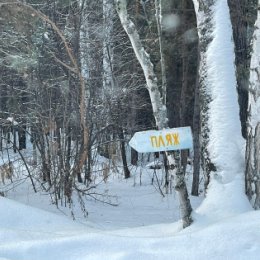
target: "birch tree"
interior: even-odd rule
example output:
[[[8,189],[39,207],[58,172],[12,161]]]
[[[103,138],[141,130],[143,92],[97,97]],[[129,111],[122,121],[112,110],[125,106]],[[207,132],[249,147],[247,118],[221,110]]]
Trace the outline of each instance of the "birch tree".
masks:
[[[228,0],[230,11],[233,30],[233,35],[236,55],[235,59],[236,65],[237,88],[240,108],[240,117],[242,129],[242,134],[245,139],[247,138],[247,119],[248,97],[248,84],[249,78],[250,58],[250,54],[251,50],[250,45],[253,32],[253,29],[256,18],[256,8],[257,0]]]
[[[252,205],[255,209],[260,209],[260,8],[260,1],[258,0],[258,6],[257,19],[255,23],[255,29],[253,37],[252,50],[252,54],[250,68],[249,96],[248,117],[248,135],[247,139],[246,162],[246,192],[250,201]]]
[[[103,53],[103,91],[111,91],[114,86],[113,81],[112,69],[113,55],[112,44],[113,22],[114,15],[113,0],[103,0]]]
[[[201,153],[202,165],[205,181],[205,190],[212,178],[221,183],[231,182],[235,177],[243,168],[243,158],[241,152],[243,145],[239,115],[238,97],[237,96],[235,70],[234,59],[235,61],[234,46],[232,38],[232,28],[227,0],[193,0],[196,12],[199,37],[200,58],[199,81],[201,109]]]
[[[163,98],[160,93],[154,68],[149,55],[145,50],[140,39],[140,37],[134,23],[133,23],[128,14],[127,7],[127,0],[115,0],[116,8],[118,14],[122,25],[127,34],[129,38],[136,56],[142,68],[145,78],[150,97],[151,102],[154,116],[158,129],[163,129],[168,127],[168,123],[166,107],[163,103]],[[168,159],[171,165],[175,162],[177,166],[177,171],[174,170],[175,188],[179,196],[181,212],[181,216],[183,223],[184,228],[190,225],[192,222],[191,214],[192,210],[186,186],[184,177],[184,173],[181,166],[180,157],[180,152],[175,152],[175,159],[172,154],[168,153],[167,154]]]

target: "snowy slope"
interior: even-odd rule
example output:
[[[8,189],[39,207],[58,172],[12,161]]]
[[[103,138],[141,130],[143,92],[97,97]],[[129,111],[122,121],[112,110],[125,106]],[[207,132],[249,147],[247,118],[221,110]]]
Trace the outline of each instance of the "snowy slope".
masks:
[[[157,225],[131,229],[132,228],[113,231],[103,231],[90,229],[85,225],[81,225],[69,220],[65,217],[58,216],[44,211],[20,204],[5,198],[0,198],[0,209],[1,213],[0,222],[0,259],[17,260],[55,260],[59,259],[68,260],[82,260],[86,259],[91,260],[100,260],[105,259],[110,260],[122,259],[127,260],[140,259],[144,260],[155,259],[259,259],[260,249],[260,212],[255,212],[251,211],[228,218],[210,225],[199,216],[199,220],[194,223],[192,227],[178,233],[178,223]]]
[[[57,210],[50,202],[49,196],[39,193],[35,194],[28,180],[7,193],[10,199],[0,197],[0,260],[96,260],[119,260],[180,259],[259,259],[260,249],[260,212],[252,211],[247,201],[241,199],[241,185],[236,186],[237,182],[215,185],[211,186],[211,196],[207,197],[201,205],[202,197],[191,197],[192,207],[197,210],[193,213],[194,222],[189,228],[182,230],[182,225],[179,220],[178,202],[174,193],[161,197],[156,185],[150,185],[154,170],[144,169],[132,173],[132,178],[125,180],[117,174],[111,175],[107,183],[99,184],[98,192],[106,192],[115,196],[118,207],[113,207],[103,203],[87,200],[86,205],[89,215],[87,219],[83,219],[76,203],[73,209],[77,220],[71,221],[70,209],[61,208]],[[160,173],[158,169],[157,173],[160,181]]]

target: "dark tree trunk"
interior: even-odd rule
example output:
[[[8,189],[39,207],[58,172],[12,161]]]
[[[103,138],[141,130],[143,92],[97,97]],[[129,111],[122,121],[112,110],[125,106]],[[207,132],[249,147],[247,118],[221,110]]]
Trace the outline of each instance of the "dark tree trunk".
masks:
[[[6,130],[8,131],[7,134],[7,144],[10,144],[11,142],[11,135],[10,131],[12,130]]]
[[[19,146],[19,150],[27,149],[26,148],[26,124],[23,124],[20,128],[19,126],[18,132]]]
[[[248,87],[247,87],[249,76],[250,55],[251,47],[250,47],[253,30],[249,28],[253,28],[256,17],[256,0],[227,0],[230,7],[230,11],[231,19],[233,30],[233,35],[235,46],[235,60],[237,71],[236,75],[237,77],[237,86],[238,94],[240,109],[240,115],[242,130],[242,134],[245,139],[247,136],[247,124],[246,126],[247,119],[248,97]]]
[[[120,129],[119,130],[120,146],[122,159],[123,165],[124,175],[126,179],[130,177],[130,172],[128,168],[127,161],[125,145],[124,137],[124,133],[122,128]]]
[[[13,150],[15,154],[17,151],[17,138],[16,134],[17,130],[16,132],[16,127],[14,126],[12,127],[13,135]]]
[[[138,158],[138,152],[131,148],[131,164],[137,166]]]
[[[3,131],[1,126],[0,128],[0,151],[2,151],[3,145]]]
[[[193,177],[191,194],[194,196],[198,196],[199,194],[199,188],[200,168],[200,110],[199,89],[199,72],[198,70],[197,75],[195,93],[194,107],[193,122],[193,148],[194,152],[193,165]],[[200,61],[199,58],[199,53],[198,55],[198,65]]]
[[[92,181],[91,178],[91,168],[92,154],[91,149],[89,146],[87,159],[85,163],[85,169],[84,184],[88,184]]]

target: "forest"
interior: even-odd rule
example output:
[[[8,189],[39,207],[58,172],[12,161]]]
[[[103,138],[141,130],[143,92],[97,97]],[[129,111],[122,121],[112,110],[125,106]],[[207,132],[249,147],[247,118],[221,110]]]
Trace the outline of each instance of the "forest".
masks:
[[[173,191],[177,194],[182,227],[187,228],[194,223],[192,197],[200,197],[207,203],[211,202],[222,207],[221,202],[226,200],[236,207],[235,200],[244,195],[254,210],[260,210],[260,19],[260,0],[44,0],[0,0],[0,168],[1,178],[0,195],[8,198],[10,183],[21,184],[21,175],[17,174],[21,170],[35,193],[42,192],[48,194],[54,205],[72,207],[73,203],[80,203],[84,215],[87,211],[88,198],[114,206],[108,194],[99,192],[98,185],[110,181],[115,172],[125,180],[133,178],[137,168],[142,170],[148,162],[151,170],[160,171],[159,194],[169,197]],[[139,153],[128,144],[135,133],[153,130],[159,131],[185,127],[191,127],[193,147],[189,149],[163,151],[152,153]],[[177,136],[166,136],[163,143],[179,143]],[[154,147],[161,141],[154,138],[152,142]],[[234,191],[234,199],[229,196]]]

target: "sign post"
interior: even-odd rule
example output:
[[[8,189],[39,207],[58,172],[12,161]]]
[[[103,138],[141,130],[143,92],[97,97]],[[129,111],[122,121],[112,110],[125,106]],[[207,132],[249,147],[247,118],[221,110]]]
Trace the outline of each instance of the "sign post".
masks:
[[[181,128],[176,128],[160,130],[152,130],[140,132],[136,132],[128,144],[139,153],[156,152],[165,151],[178,150],[189,149],[193,147],[192,133],[190,127],[179,127]]]

